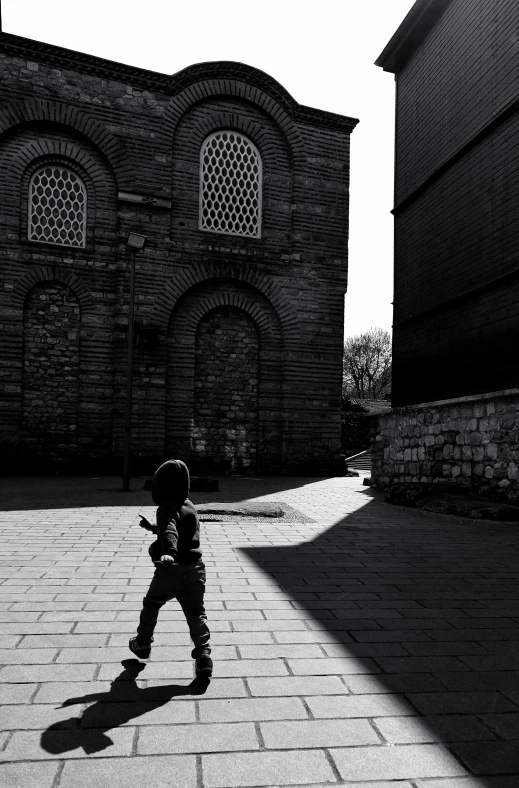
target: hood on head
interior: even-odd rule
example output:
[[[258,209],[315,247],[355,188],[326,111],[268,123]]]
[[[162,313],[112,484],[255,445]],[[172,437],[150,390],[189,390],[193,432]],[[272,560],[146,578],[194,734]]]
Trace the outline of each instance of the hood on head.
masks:
[[[180,508],[188,497],[190,480],[189,475],[189,471],[185,463],[180,460],[168,460],[159,467],[155,473],[152,482],[152,496],[154,503],[158,505],[173,504],[176,508]]]

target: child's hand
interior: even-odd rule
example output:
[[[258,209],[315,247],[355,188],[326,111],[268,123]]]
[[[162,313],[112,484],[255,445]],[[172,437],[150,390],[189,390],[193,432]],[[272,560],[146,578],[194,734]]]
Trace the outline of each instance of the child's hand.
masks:
[[[143,516],[139,514],[140,520],[139,525],[145,529],[151,532],[152,528],[152,527],[148,520]]]
[[[158,561],[154,561],[154,563],[158,565],[173,564],[175,559],[171,556],[167,554],[164,555],[160,557],[162,558]]]

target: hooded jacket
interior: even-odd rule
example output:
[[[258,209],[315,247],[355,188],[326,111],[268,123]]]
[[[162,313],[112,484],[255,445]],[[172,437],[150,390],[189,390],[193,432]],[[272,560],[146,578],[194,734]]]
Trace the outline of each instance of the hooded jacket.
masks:
[[[152,483],[152,500],[157,504],[156,523],[157,540],[150,545],[149,552],[153,560],[159,560],[162,555],[171,555],[177,563],[188,563],[196,561],[201,557],[199,522],[195,507],[188,498],[190,481],[188,468],[182,460],[168,460],[159,467],[154,475]]]

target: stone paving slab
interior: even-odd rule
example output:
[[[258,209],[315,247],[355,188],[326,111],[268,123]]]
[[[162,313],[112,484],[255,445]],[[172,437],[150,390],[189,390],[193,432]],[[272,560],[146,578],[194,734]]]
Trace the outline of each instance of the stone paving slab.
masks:
[[[78,786],[89,786],[117,788],[127,788],[131,786],[147,788],[172,788],[172,785],[184,788],[197,788],[197,770],[196,757],[191,755],[143,757],[135,755],[127,759],[115,758],[110,761],[98,759],[89,762],[73,761],[66,762],[59,783],[60,788],[78,788]]]
[[[38,786],[38,788],[52,788],[58,771],[61,771],[62,765],[56,761],[52,763],[29,762],[21,763],[5,763],[0,765],[0,785],[4,788],[23,788],[26,786]]]
[[[137,527],[138,513],[154,518],[148,492],[117,493],[117,479],[9,479],[8,510],[0,514],[0,729],[0,787],[126,786],[212,788],[346,785],[361,788],[517,788],[519,784],[519,599],[517,526],[443,518],[387,506],[357,479],[220,479],[220,493],[194,493],[195,502],[283,506],[302,513],[300,520],[210,521],[202,524],[204,558],[207,568],[207,606],[216,672],[206,691],[195,683],[189,636],[183,614],[173,601],[161,612],[151,659],[141,663],[126,649],[153,569],[146,552],[150,537]]]
[[[409,778],[445,776],[444,777],[463,775],[466,771],[448,749],[442,745],[428,744],[426,745],[404,745],[397,747],[372,746],[352,749],[346,748],[332,750],[331,754],[342,778],[347,781],[392,779],[397,780]]]
[[[209,788],[237,788],[243,786],[281,786],[299,784],[307,785],[320,781],[334,782],[334,771],[325,753],[320,750],[300,750],[302,751],[241,753],[202,756],[202,774],[203,784]]]

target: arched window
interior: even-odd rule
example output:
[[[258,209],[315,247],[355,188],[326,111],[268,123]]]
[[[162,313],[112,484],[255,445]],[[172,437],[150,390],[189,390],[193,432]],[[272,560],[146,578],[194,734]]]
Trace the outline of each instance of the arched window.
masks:
[[[209,136],[204,142],[201,149],[200,176],[200,229],[221,233],[244,236],[261,237],[261,212],[262,170],[260,154],[251,141],[241,134],[233,131],[217,131]]]
[[[35,171],[30,180],[28,200],[28,240],[78,247],[85,247],[86,208],[87,198],[85,185],[80,177],[72,170],[60,164],[48,164]]]

